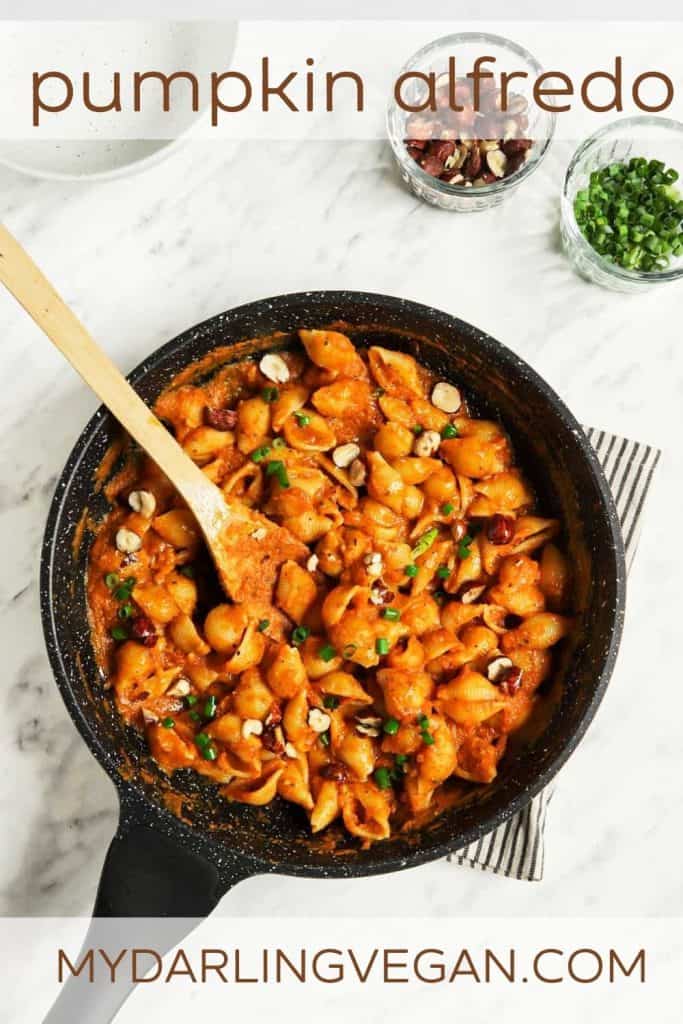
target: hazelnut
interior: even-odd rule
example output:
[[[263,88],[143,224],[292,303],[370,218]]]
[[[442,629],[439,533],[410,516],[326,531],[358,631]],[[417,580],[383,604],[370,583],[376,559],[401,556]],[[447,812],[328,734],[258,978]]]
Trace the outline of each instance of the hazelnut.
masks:
[[[183,697],[187,696],[190,692],[191,687],[188,679],[181,677],[166,691],[166,696],[172,696]]]
[[[507,158],[504,152],[498,148],[487,153],[486,158],[487,164],[490,170],[497,178],[501,178],[505,176],[507,164]]]
[[[461,604],[471,604],[476,602],[483,594],[486,588],[486,584],[471,584],[466,587],[460,595]]]
[[[206,424],[216,430],[227,431],[231,430],[236,426],[237,420],[237,414],[236,410],[222,409],[218,409],[207,407],[205,410],[205,420]]]
[[[451,531],[453,538],[456,543],[462,540],[465,536],[467,532],[467,526],[463,519],[458,519],[451,525]]]
[[[339,468],[344,468],[348,467],[357,459],[360,454],[361,450],[358,444],[352,442],[340,446],[335,449],[332,454],[332,459],[335,465]]]
[[[260,736],[263,732],[263,723],[257,719],[246,719],[242,725],[242,737],[246,739],[253,735],[254,736]]]
[[[382,606],[390,604],[395,597],[395,593],[391,590],[379,579],[375,579],[372,584],[370,591],[370,602],[375,606]]]
[[[431,430],[426,430],[417,437],[414,443],[413,449],[415,454],[420,457],[429,457],[438,451],[441,441],[441,436],[437,431]]]
[[[152,518],[156,509],[156,500],[154,496],[150,491],[144,490],[134,490],[129,494],[128,503],[132,510],[147,518]]]
[[[117,532],[115,538],[115,544],[118,551],[128,554],[136,552],[142,547],[142,540],[139,535],[129,529],[122,527]]]
[[[515,521],[513,517],[497,513],[489,520],[487,527],[487,537],[492,544],[499,546],[509,544],[514,535],[515,529]]]
[[[130,632],[131,638],[141,643],[147,647],[154,647],[157,641],[157,632],[151,619],[143,615],[138,615],[131,621]]]
[[[306,569],[311,573],[315,572],[318,568],[319,563],[319,559],[317,554],[313,553],[309,558],[306,563]]]
[[[259,368],[262,374],[269,380],[275,383],[284,383],[288,381],[290,377],[289,369],[286,363],[282,357],[274,353],[270,353],[263,356],[259,363]]]
[[[446,382],[439,382],[435,386],[432,392],[431,399],[433,405],[441,411],[451,414],[456,413],[460,408],[462,401],[460,392],[457,387]]]
[[[313,708],[309,711],[307,720],[310,728],[315,732],[319,734],[326,732],[329,728],[331,723],[331,719],[329,715],[317,708]]]
[[[518,667],[514,666],[508,670],[498,682],[501,691],[505,696],[512,697],[518,692],[521,686],[523,674],[523,670]]]
[[[381,718],[374,716],[357,716],[355,722],[355,729],[358,734],[371,738],[375,738],[379,737],[381,730],[382,722]]]
[[[366,554],[363,558],[363,562],[367,575],[374,577],[380,577],[383,571],[383,562],[381,553],[374,551]]]
[[[513,667],[512,661],[508,657],[500,656],[492,660],[487,667],[487,676],[490,681],[495,683],[503,679],[508,670]]]
[[[365,483],[366,477],[366,468],[363,462],[357,458],[352,463],[349,468],[349,480],[353,487],[360,487]]]

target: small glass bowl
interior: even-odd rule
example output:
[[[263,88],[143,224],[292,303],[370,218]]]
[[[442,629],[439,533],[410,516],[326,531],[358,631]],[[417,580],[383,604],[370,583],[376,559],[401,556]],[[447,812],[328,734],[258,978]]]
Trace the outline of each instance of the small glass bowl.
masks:
[[[468,187],[449,184],[425,172],[408,152],[405,142],[407,135],[406,123],[411,115],[397,104],[393,94],[387,110],[387,131],[392,150],[402,177],[416,196],[431,204],[450,211],[463,212],[481,211],[498,205],[528,179],[546,155],[555,129],[555,114],[541,109],[532,102],[531,93],[534,81],[544,71],[537,60],[521,46],[501,36],[477,32],[465,32],[443,37],[425,46],[410,58],[401,71],[443,74],[447,71],[449,57],[455,57],[458,79],[470,71],[476,58],[486,55],[495,58],[495,63],[481,65],[483,70],[491,70],[497,77],[501,71],[527,71],[528,75],[521,85],[519,79],[511,83],[509,92],[523,95],[528,103],[527,115],[529,122],[525,137],[535,140],[522,167],[510,176],[485,185]],[[402,97],[411,97],[406,85]]]
[[[577,192],[586,187],[592,172],[612,163],[626,161],[633,157],[662,160],[669,167],[673,167],[683,177],[683,124],[673,120],[652,116],[637,116],[616,121],[595,133],[582,143],[573,156],[566,174],[561,204],[561,235],[564,249],[578,273],[590,281],[615,291],[635,293],[655,285],[675,280],[683,276],[683,257],[674,258],[666,269],[650,272],[625,269],[598,254],[581,232],[574,215],[574,203]]]

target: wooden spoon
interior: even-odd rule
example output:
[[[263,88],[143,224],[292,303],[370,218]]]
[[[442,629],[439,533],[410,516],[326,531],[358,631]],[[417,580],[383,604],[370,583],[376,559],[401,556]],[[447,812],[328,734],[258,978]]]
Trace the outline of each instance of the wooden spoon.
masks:
[[[302,560],[308,553],[307,548],[288,531],[234,499],[227,500],[223,494],[191,460],[99,347],[22,247],[4,226],[0,225],[0,280],[24,308],[128,432],[159,466],[193,512],[215,564],[223,590],[236,602],[250,604],[256,614],[270,607],[274,585],[280,566],[287,560]]]

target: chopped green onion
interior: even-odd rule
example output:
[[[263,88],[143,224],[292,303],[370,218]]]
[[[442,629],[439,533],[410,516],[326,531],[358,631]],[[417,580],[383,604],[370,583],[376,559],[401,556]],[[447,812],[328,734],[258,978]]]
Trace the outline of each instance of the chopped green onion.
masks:
[[[286,442],[284,438],[280,437],[276,437],[273,441],[272,445],[273,449],[281,449],[286,447]]]
[[[279,485],[284,489],[289,487],[289,481],[286,470],[285,464],[279,460],[272,460],[268,462],[266,469],[266,475],[271,476],[275,475],[277,477]]]
[[[129,604],[125,604],[120,607],[118,611],[118,616],[123,619],[127,619],[133,616],[135,612],[135,610],[133,606]]]
[[[323,700],[323,704],[325,708],[333,710],[337,708],[340,704],[339,698],[333,695],[326,695]]]
[[[449,516],[453,513],[454,509],[454,505],[450,502],[446,502],[441,508],[441,513],[445,516]]]
[[[171,729],[175,728],[175,720],[171,717],[167,717],[162,720],[161,724],[164,728]]]
[[[270,620],[266,619],[263,619],[258,622],[257,627],[257,631],[264,632],[268,628],[270,624]]]
[[[383,790],[391,788],[391,778],[389,770],[385,767],[380,767],[375,770],[373,774],[374,781],[378,787]]]
[[[300,625],[295,628],[292,633],[292,641],[295,646],[303,644],[310,634],[310,630],[307,626]]]
[[[390,717],[385,720],[383,727],[384,732],[388,735],[394,736],[398,732],[399,728],[399,723],[397,719],[393,717]]]
[[[413,425],[412,431],[415,436],[419,436],[423,431],[424,429],[422,425],[418,424],[417,423],[414,427]]]
[[[353,643],[349,643],[343,648],[342,653],[343,658],[349,660],[357,650],[357,644]]]
[[[194,569],[192,565],[189,564],[178,567],[178,572],[190,579],[193,579],[195,574]]]
[[[217,703],[215,695],[210,695],[205,702],[203,710],[203,714],[206,719],[211,719],[215,717]]]
[[[442,430],[441,435],[443,439],[452,439],[458,437],[458,430],[453,424],[449,423],[444,426]]]
[[[458,548],[458,557],[462,560],[467,559],[471,553],[470,547],[474,539],[470,534],[466,534],[459,543]]]
[[[307,414],[300,411],[296,411],[294,415],[298,422],[300,426],[304,427],[310,424],[311,420],[311,416]]]
[[[434,739],[429,730],[430,721],[427,715],[422,714],[418,717],[417,721],[420,728],[422,741],[427,745],[431,745],[434,743]]]
[[[384,637],[379,637],[376,641],[375,648],[377,654],[381,656],[386,655],[389,651],[390,645],[388,639]]]
[[[669,264],[671,255],[678,257],[683,250],[683,206],[678,189],[673,186],[679,175],[675,169],[666,167],[662,161],[633,157],[626,163],[612,163],[591,173],[587,187],[578,191],[573,202],[576,221],[584,237],[596,252],[610,262],[631,270],[650,272],[665,269]]]
[[[189,713],[189,717],[192,721],[196,722],[200,722],[201,718],[198,712],[193,710]]]
[[[433,544],[437,537],[439,532],[438,527],[432,527],[423,534],[419,539],[416,545],[411,552],[413,559],[416,559],[426,552]]]
[[[187,707],[193,707],[198,701],[198,696],[190,694],[185,697],[185,703]]]
[[[410,564],[405,567],[404,571],[406,576],[413,578],[417,576],[418,572],[418,567],[414,564]]]
[[[381,612],[381,617],[389,621],[398,621],[402,615],[398,609],[391,607],[386,607]]]
[[[119,577],[117,573],[112,572],[106,574],[104,578],[105,584],[108,589],[113,589],[117,586],[119,582]]]
[[[111,635],[114,640],[118,641],[122,641],[128,639],[128,634],[126,629],[120,626],[116,626],[111,629]]]
[[[195,737],[195,744],[201,748],[207,745],[211,742],[211,738],[207,734],[199,732]]]
[[[269,454],[271,449],[268,445],[264,445],[254,450],[251,455],[251,459],[254,463],[258,463],[262,461]],[[269,463],[270,466],[273,463]]]
[[[451,570],[446,566],[440,566],[436,572],[437,577],[441,579],[446,579],[451,575]]]
[[[201,752],[204,759],[211,761],[215,761],[218,755],[216,748],[211,744],[210,744],[201,748]]]
[[[261,396],[263,400],[267,403],[272,403],[276,401],[279,396],[279,392],[278,388],[274,387],[266,387],[262,389]]]
[[[397,766],[401,767],[406,764],[408,759],[408,755],[404,754],[396,754],[395,757],[395,762]]]
[[[127,583],[120,584],[113,592],[115,598],[120,601],[126,601],[130,598],[134,584],[126,582]]]
[[[334,659],[337,653],[335,649],[332,645],[328,644],[321,648],[319,652],[319,656],[324,662],[328,662]]]
[[[319,737],[321,744],[326,747],[329,747],[330,743],[330,736],[329,731],[320,734]]]

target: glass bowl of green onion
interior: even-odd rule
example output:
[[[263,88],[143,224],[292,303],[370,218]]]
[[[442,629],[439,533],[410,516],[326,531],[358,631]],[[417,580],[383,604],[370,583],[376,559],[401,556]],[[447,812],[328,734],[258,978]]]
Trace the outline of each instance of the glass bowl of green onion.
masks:
[[[683,276],[683,123],[664,118],[643,116],[619,120],[598,131],[583,142],[574,155],[567,170],[562,198],[561,231],[564,248],[577,271],[587,279],[613,290],[633,293],[660,283],[670,282]]]

